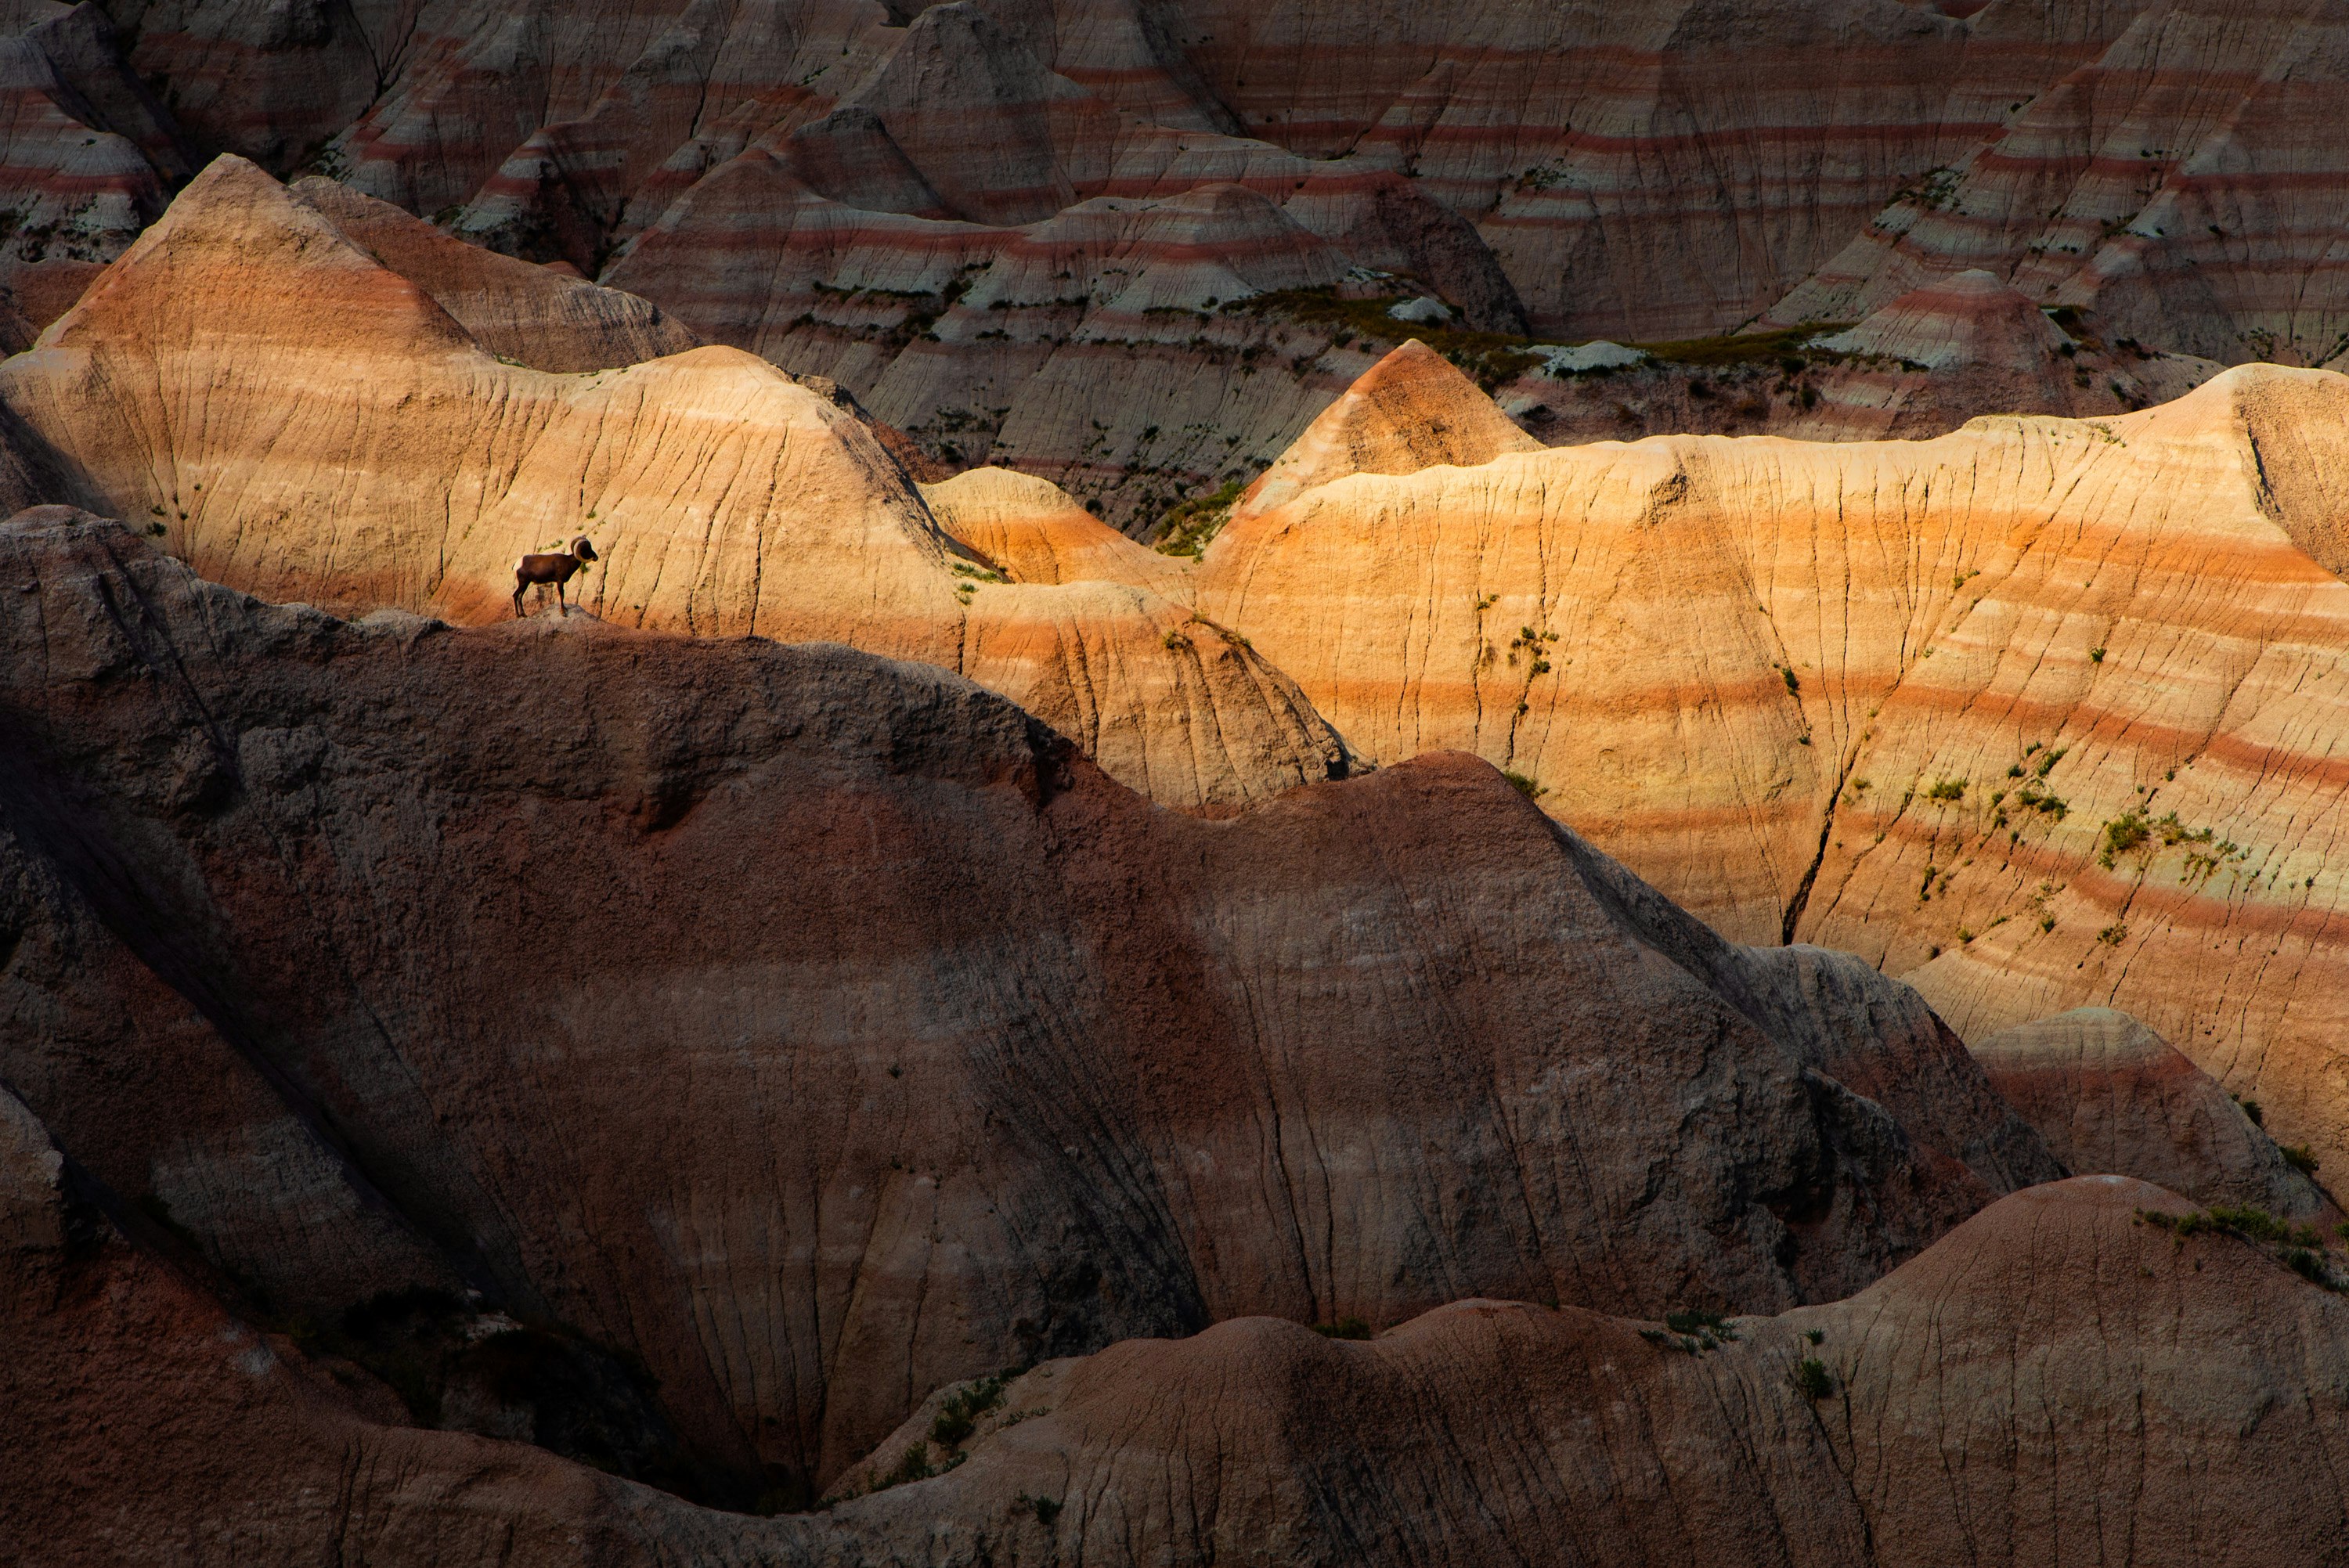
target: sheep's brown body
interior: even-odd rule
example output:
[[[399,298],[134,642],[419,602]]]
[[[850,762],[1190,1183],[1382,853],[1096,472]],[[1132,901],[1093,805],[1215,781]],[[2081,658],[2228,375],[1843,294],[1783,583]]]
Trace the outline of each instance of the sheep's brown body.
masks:
[[[519,557],[515,564],[514,612],[518,618],[523,614],[523,601],[525,589],[533,584],[553,584],[557,588],[558,603],[568,612],[564,590],[569,580],[588,563],[599,559],[586,536],[574,538],[570,553],[531,553]]]

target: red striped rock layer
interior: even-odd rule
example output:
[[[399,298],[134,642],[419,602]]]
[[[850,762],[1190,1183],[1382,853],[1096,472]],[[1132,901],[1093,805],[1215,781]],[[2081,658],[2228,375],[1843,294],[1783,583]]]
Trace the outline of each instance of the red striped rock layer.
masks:
[[[2349,605],[2337,448],[2349,383],[2323,372],[2235,370],[2175,404],[2105,421],[1988,418],[1933,442],[1837,445],[1686,437],[1504,457],[1483,467],[1339,479],[1227,528],[1202,562],[1197,603],[1285,668],[1361,752],[1383,761],[1439,746],[1474,749],[1547,791],[1542,799],[1706,917],[1750,939],[1800,936],[1857,952],[1914,979],[1962,1032],[1980,1033],[2084,1002],[2111,1003],[2143,1017],[2229,1088],[2263,1100],[2280,1136],[2349,1167],[2349,1101],[2341,1095],[2342,997],[2349,997],[2338,737],[2349,733]]]
[[[1183,492],[1248,472],[1251,457],[1285,446],[1370,360],[1282,324],[1216,308],[1257,292],[1330,286],[1346,274],[1347,255],[1244,185],[1212,185],[1159,201],[1098,198],[1022,231],[859,211],[818,195],[777,158],[753,151],[717,171],[684,198],[605,275],[614,285],[664,301],[699,331],[796,369],[831,375],[949,464],[1011,461],[1097,500],[1118,523],[1145,526]]]
[[[70,305],[91,279],[164,209],[169,186],[191,172],[186,146],[170,115],[119,62],[110,27],[99,9],[29,0],[0,11],[0,207],[7,217],[0,242],[0,346],[13,353]]]
[[[1723,366],[1693,366],[1664,359],[1599,374],[1525,376],[1495,393],[1510,416],[1549,446],[1677,433],[1782,436],[1815,440],[1923,438],[1946,433],[1982,413],[2029,411],[2093,418],[2182,397],[2221,367],[2212,361],[2106,342],[2068,314],[2078,337],[2057,328],[2035,304],[1987,272],[1977,271],[1913,288],[1845,332],[1813,335],[1796,349]]]
[[[1796,284],[1907,181],[1958,157],[2127,26],[2135,5],[2074,6],[2053,17],[2002,5],[1963,23],[1885,0],[1842,0],[1828,8],[1753,0],[1720,16],[1680,4],[1568,11],[1497,0],[1444,11],[1232,5],[1207,0],[1161,7],[1011,0],[879,12],[834,3],[598,5],[516,12],[445,0],[363,26],[340,21],[301,38],[262,23],[151,9],[138,24],[140,68],[185,83],[190,112],[225,143],[274,160],[295,139],[329,138],[363,188],[425,211],[471,202],[466,224],[503,245],[555,246],[584,264],[641,229],[703,174],[752,147],[777,151],[826,195],[863,208],[1025,223],[1093,195],[1160,196],[1220,179],[1285,190],[1344,154],[1351,181],[1392,170],[1480,226],[1543,329],[1664,336],[1732,326]],[[371,56],[377,98],[347,120],[286,67],[348,76],[354,49]],[[1355,259],[1377,266],[1402,230],[1373,222],[1385,235]],[[259,89],[228,97],[232,59]]]
[[[283,25],[258,7],[146,6],[135,16],[136,58],[208,135],[285,167],[332,138],[330,163],[369,191],[426,212],[463,212],[465,232],[534,257],[564,255],[591,273],[702,181],[747,150],[772,152],[823,194],[855,209],[1026,224],[1093,196],[1158,197],[1234,179],[1283,200],[1359,263],[1391,267],[1396,255],[1477,315],[1507,316],[1521,295],[1541,332],[1658,338],[1732,328],[1767,306],[1776,320],[1854,319],[1929,278],[1986,265],[2035,298],[2094,308],[2121,335],[2215,358],[2322,362],[2349,332],[2328,248],[2344,183],[2326,139],[2338,17],[2320,0],[2122,0],[2050,6],[2001,0],[1959,18],[1890,0],[1752,1],[1721,11],[1674,4],[1563,11],[1511,0],[1369,14],[1293,0],[1271,5],[988,3],[889,13],[828,1],[684,5],[658,0],[519,10],[442,0],[380,16]],[[1433,236],[1432,212],[1472,221],[1500,261]],[[1328,211],[1296,185],[1354,190]],[[1402,170],[1408,199],[1369,194]],[[1415,203],[1416,220],[1380,211],[1390,199]]]
[[[154,524],[171,547],[212,579],[356,614],[387,605],[472,623],[509,615],[516,557],[586,532],[604,559],[574,593],[597,615],[646,628],[841,642],[939,665],[991,682],[1085,745],[1106,767],[1172,805],[1235,804],[1343,770],[1343,748],[1287,681],[1239,642],[1192,632],[1190,612],[1140,588],[1097,582],[1043,587],[1002,584],[941,533],[913,485],[857,416],[740,350],[711,347],[610,370],[553,376],[494,358],[423,291],[346,239],[326,211],[295,200],[253,166],[224,159],[197,181],[36,349],[0,370],[8,404],[74,468],[77,500]]]
[[[2230,363],[2257,359],[2313,366],[2338,355],[2349,338],[2349,300],[2334,242],[2349,198],[2349,171],[2331,128],[2349,12],[2309,0],[2167,0],[2147,7],[2096,60],[2054,84],[1987,142],[1886,210],[1813,280],[1771,311],[1787,322],[1871,308],[1925,275],[1987,266],[2035,300],[2093,310],[2105,332]]]
[[[1913,995],[1847,957],[1737,950],[1547,820],[1474,758],[1434,758],[1212,821],[1161,810],[1118,787],[1012,706],[945,673],[833,648],[657,636],[577,620],[460,631],[391,614],[352,624],[207,585],[112,522],[32,512],[0,531],[1,816],[13,832],[0,910],[34,954],[56,951],[75,908],[95,909],[129,959],[0,976],[2,987],[55,978],[67,1010],[96,1016],[122,980],[168,986],[261,1070],[278,1111],[499,1306],[643,1360],[688,1450],[724,1474],[823,1485],[946,1380],[1250,1313],[1394,1322],[1460,1295],[1511,1294],[1650,1313],[1681,1301],[1768,1310],[1855,1291],[1992,1197],[2060,1170]],[[5,1077],[135,1181],[137,1141],[172,1134],[90,1109],[124,1070],[84,1037],[0,1032]],[[186,1243],[209,1250],[213,1217],[266,1209],[259,1198],[186,1214]],[[205,1130],[267,1114],[205,1103]],[[316,1227],[288,1225],[289,1252],[315,1249]]]

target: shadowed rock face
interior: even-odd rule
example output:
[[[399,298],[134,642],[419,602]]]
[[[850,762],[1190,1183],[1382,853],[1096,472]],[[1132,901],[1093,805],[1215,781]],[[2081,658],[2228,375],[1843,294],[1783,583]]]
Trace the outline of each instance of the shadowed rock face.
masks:
[[[808,1533],[842,1559],[974,1563],[1046,1549],[1120,1562],[1177,1560],[1931,1565],[1961,1561],[2196,1564],[2225,1540],[2247,1563],[2320,1554],[2349,1522],[2349,1491],[2325,1455],[2349,1437],[2349,1305],[2240,1239],[2204,1235],[2176,1245],[2138,1211],[2182,1212],[2174,1196],[2142,1182],[2092,1176],[2012,1195],[1852,1301],[1735,1324],[1736,1339],[1718,1346],[1590,1314],[1486,1302],[1455,1304],[1363,1345],[1331,1343],[1266,1320],[1226,1324],[1182,1344],[1135,1343],[1019,1377],[952,1473],[842,1505]],[[874,1455],[885,1465],[926,1434],[910,1422]],[[1803,1361],[1820,1364],[1817,1398],[1795,1386]],[[1022,1499],[1063,1502],[1047,1522]]]
[[[1999,1094],[2024,1115],[2066,1167],[2078,1173],[2114,1172],[2150,1181],[2201,1203],[2251,1205],[2292,1221],[2313,1221],[2327,1228],[2340,1216],[2306,1174],[2294,1168],[2261,1128],[2257,1102],[2246,1109],[2178,1051],[2128,1015],[2106,1008],[2082,1008],[1992,1034],[1972,1048]]]
[[[89,1169],[170,1212],[215,1262],[271,1224],[300,1257],[348,1253],[348,1291],[451,1275],[650,1367],[665,1417],[705,1465],[786,1485],[831,1477],[937,1384],[1005,1365],[1253,1314],[1392,1323],[1462,1295],[1503,1295],[1641,1312],[1686,1302],[1761,1311],[1849,1293],[1997,1194],[2059,1170],[1912,997],[1856,965],[1741,954],[1535,810],[1480,762],[1438,757],[1216,822],[1164,813],[1116,787],[1018,710],[947,675],[832,649],[664,639],[574,621],[462,632],[395,614],[350,624],[204,585],[112,524],[36,512],[0,532],[0,789],[15,929],[3,1070]],[[109,1109],[108,1005],[147,1010],[222,1087],[160,1127]],[[320,1196],[243,1193],[234,1174],[258,1144]],[[334,1237],[335,1215],[365,1211],[383,1223]],[[40,959],[79,942],[94,962]]]
[[[0,243],[0,347],[13,353],[71,304],[93,277],[162,211],[171,190],[194,171],[193,149],[171,114],[121,59],[114,30],[99,5],[13,0],[0,8],[0,211],[5,211],[5,242]]]
[[[330,1547],[388,1563],[460,1561],[967,1565],[1053,1553],[1110,1563],[1392,1563],[1938,1564],[1981,1556],[2058,1564],[2127,1560],[2188,1568],[2228,1539],[2240,1563],[2317,1561],[2349,1522],[2338,1470],[2320,1462],[2349,1427],[2349,1315],[2342,1302],[2231,1235],[2171,1240],[2138,1214],[2183,1211],[2165,1191],[2106,1176],[2080,1179],[2007,1197],[1850,1302],[1738,1320],[1728,1340],[1568,1309],[1471,1300],[1440,1308],[1364,1344],[1326,1340],[1277,1319],[1239,1319],[1183,1341],[1140,1340],[1019,1376],[952,1446],[932,1440],[943,1389],[851,1474],[850,1497],[910,1450],[951,1471],[840,1503],[825,1514],[769,1520],[711,1512],[515,1444],[397,1427],[277,1337],[260,1336],[125,1240],[70,1182],[36,1120],[0,1092],[0,1314],[12,1350],[0,1373],[19,1441],[0,1453],[0,1537],[40,1564],[167,1559],[190,1537],[235,1541],[243,1563],[305,1563]],[[1812,1391],[1795,1384],[1804,1361],[1818,1363]],[[1989,1449],[2010,1463],[1951,1462]]]

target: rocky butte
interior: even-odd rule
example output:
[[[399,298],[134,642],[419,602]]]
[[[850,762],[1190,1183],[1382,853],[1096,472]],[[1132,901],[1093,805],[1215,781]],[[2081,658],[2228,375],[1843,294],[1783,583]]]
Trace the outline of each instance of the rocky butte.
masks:
[[[1200,0],[603,0],[578,5],[25,3],[0,17],[0,1560],[32,1564],[2278,1564],[2334,1562],[2349,1540],[2349,956],[2341,848],[2349,738],[2349,401],[2333,101],[2349,11],[2318,0],[1862,0],[1371,7]],[[515,614],[516,560],[585,535],[598,559]]]

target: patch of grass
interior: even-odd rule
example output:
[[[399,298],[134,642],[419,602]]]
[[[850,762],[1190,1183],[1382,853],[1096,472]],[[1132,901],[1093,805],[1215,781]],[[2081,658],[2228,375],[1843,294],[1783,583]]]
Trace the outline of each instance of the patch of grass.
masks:
[[[2263,1126],[2263,1110],[2260,1103],[2254,1100],[2230,1096],[2254,1126]]]
[[[1245,477],[1233,477],[1207,496],[1191,498],[1175,504],[1164,513],[1157,528],[1154,546],[1159,552],[1172,556],[1198,557],[1228,521],[1231,510],[1247,485]]]
[[[973,1433],[978,1419],[1001,1403],[1007,1378],[999,1375],[972,1381],[948,1397],[934,1418],[930,1431],[931,1439],[947,1449],[958,1447]]]
[[[1739,1336],[1725,1316],[1718,1313],[1700,1310],[1683,1310],[1666,1314],[1666,1327],[1674,1333],[1688,1336],[1708,1336],[1723,1342],[1735,1341]]]
[[[927,1479],[941,1472],[928,1461],[928,1443],[917,1441],[907,1448],[894,1469],[885,1474],[868,1473],[866,1492],[876,1492],[899,1485]]]
[[[2103,850],[2099,859],[2102,865],[2110,868],[2116,856],[2138,849],[2147,841],[2154,830],[2141,811],[2132,810],[2105,823],[2103,829]]]
[[[1955,802],[1962,799],[1968,786],[1968,779],[1938,779],[1926,792],[1929,799],[1936,801]]]
[[[2280,1151],[2288,1164],[2304,1175],[2313,1175],[2320,1168],[2320,1161],[2310,1147],[2304,1145],[2279,1145]]]
[[[1805,1338],[1815,1346],[1822,1344],[1824,1339],[1824,1330],[1817,1328],[1814,1328],[1805,1331]]]
[[[1793,1369],[1790,1379],[1795,1389],[1806,1398],[1815,1402],[1830,1397],[1835,1391],[1834,1380],[1823,1362],[1814,1357],[1806,1357]]]
[[[1503,776],[1512,788],[1529,799],[1537,799],[1549,791],[1546,789],[1530,777],[1512,770],[1503,770]]]

